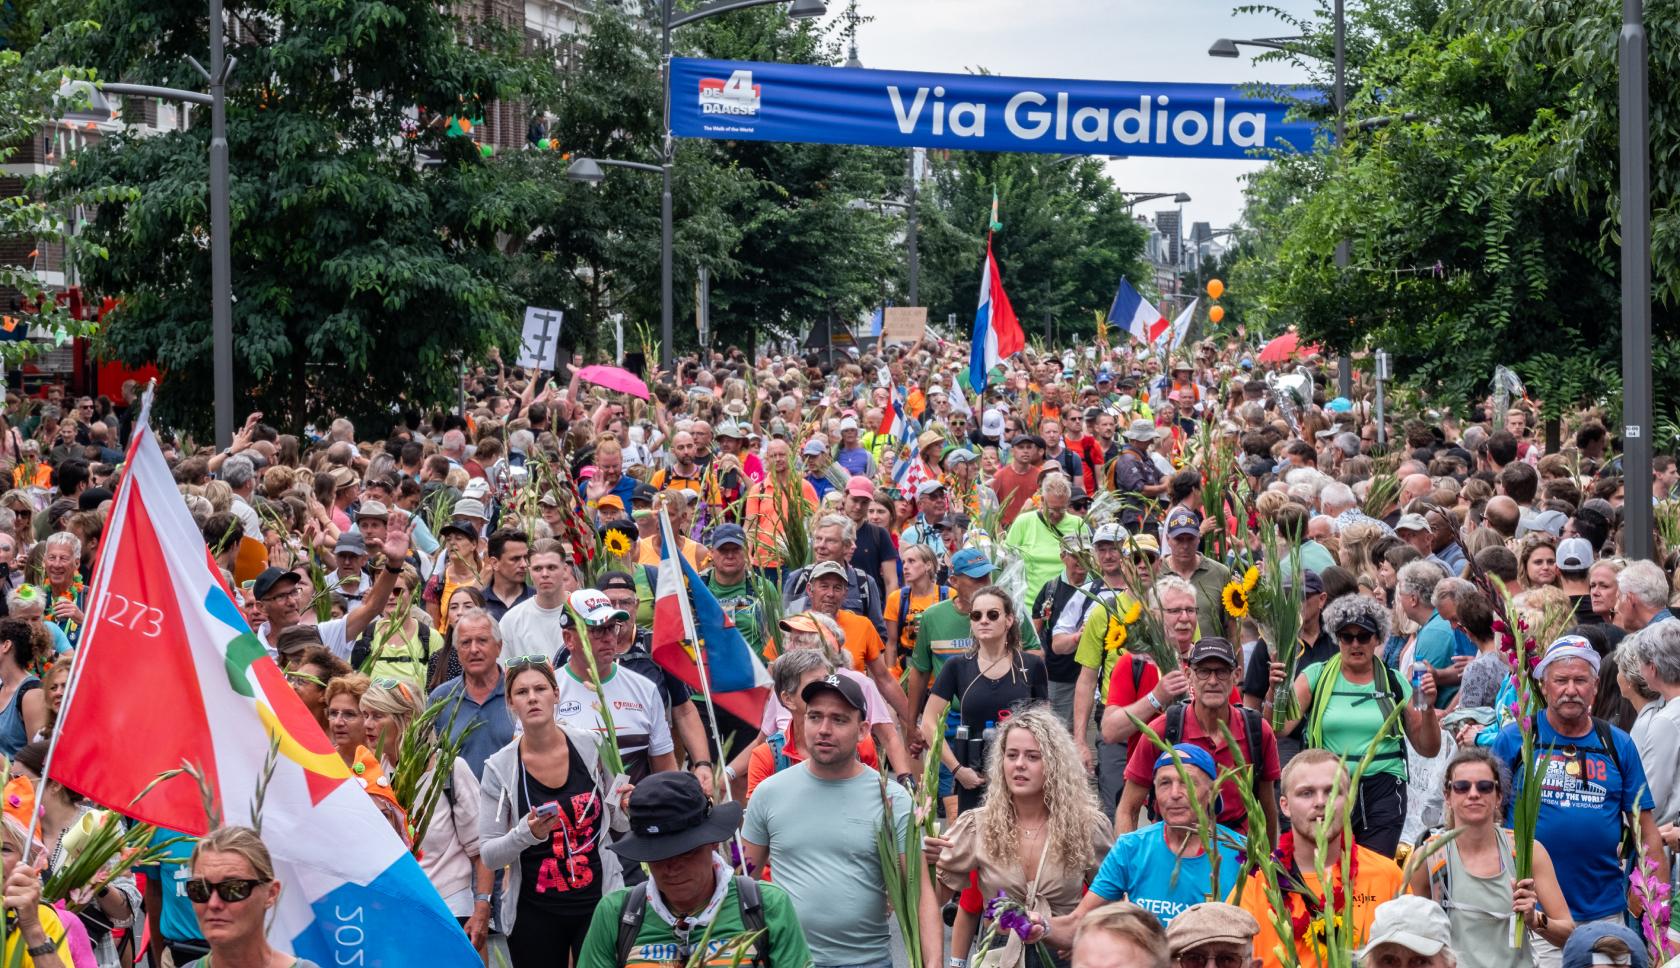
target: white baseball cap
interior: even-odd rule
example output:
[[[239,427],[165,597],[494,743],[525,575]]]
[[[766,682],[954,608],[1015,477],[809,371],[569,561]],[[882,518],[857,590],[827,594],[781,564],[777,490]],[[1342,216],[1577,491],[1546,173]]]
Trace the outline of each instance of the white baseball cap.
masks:
[[[1451,921],[1439,904],[1429,898],[1416,895],[1403,895],[1377,906],[1368,936],[1369,942],[1357,954],[1362,961],[1367,960],[1376,947],[1383,944],[1396,944],[1425,957],[1434,957],[1450,944],[1452,936]]]
[[[629,621],[629,613],[615,607],[610,599],[603,592],[593,589],[581,589],[569,595],[569,604],[587,626],[595,627],[615,619]]]

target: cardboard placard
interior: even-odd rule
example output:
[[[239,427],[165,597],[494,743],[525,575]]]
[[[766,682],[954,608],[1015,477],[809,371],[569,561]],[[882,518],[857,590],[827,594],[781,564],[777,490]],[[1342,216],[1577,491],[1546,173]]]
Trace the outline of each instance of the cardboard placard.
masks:
[[[884,314],[883,335],[885,340],[915,343],[925,332],[927,324],[927,309],[923,307],[887,307]]]
[[[528,306],[523,324],[521,349],[517,364],[524,367],[553,372],[558,356],[558,341],[563,315],[562,311]]]

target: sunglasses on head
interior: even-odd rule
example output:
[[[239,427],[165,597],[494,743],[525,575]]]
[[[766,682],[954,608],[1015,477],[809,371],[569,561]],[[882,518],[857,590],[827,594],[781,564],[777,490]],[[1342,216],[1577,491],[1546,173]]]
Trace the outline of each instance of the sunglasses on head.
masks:
[[[406,701],[411,698],[409,694],[407,685],[399,680],[394,678],[380,678],[371,680],[371,685],[377,686],[384,689],[398,691]]]
[[[546,666],[551,665],[551,658],[543,654],[533,654],[511,657],[506,664],[507,668],[511,670],[518,666],[531,666],[535,665]]]
[[[1459,794],[1467,794],[1473,785],[1477,793],[1484,795],[1490,795],[1497,789],[1497,784],[1492,780],[1480,780],[1476,781],[1462,780],[1456,780],[1451,783],[1452,792]]]
[[[970,612],[969,615],[971,622],[977,622],[983,619],[987,621],[997,621],[1002,617],[1003,613],[1000,609],[992,608],[994,609],[981,610],[977,609]]]
[[[196,904],[208,903],[212,893],[219,895],[224,902],[235,903],[247,899],[256,887],[269,883],[267,879],[228,879],[213,883],[205,879],[199,878],[185,881],[184,890],[189,900]]]

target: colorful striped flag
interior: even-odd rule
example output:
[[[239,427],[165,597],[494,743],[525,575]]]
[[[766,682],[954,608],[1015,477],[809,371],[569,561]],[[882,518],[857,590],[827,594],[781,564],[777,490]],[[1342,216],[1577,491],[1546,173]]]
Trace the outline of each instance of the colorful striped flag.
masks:
[[[262,800],[261,829],[283,888],[268,934],[272,946],[322,965],[419,965],[476,968],[481,961],[441,897],[246,623],[183,502],[149,424],[149,392],[128,451],[128,471],[116,495],[76,661],[47,764],[49,778],[138,820],[198,835],[210,827],[199,788],[191,777],[178,775],[141,794],[160,774],[188,763],[202,770],[226,825],[248,825],[273,736],[280,753]]]

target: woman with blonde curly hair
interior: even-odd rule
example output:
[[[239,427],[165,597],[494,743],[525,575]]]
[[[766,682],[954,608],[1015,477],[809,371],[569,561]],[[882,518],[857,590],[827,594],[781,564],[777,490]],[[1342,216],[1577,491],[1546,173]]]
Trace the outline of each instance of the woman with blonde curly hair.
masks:
[[[1359,579],[1361,585],[1374,590],[1381,586],[1377,565],[1371,553],[1375,545],[1384,535],[1384,527],[1381,522],[1373,520],[1356,520],[1342,527],[1340,534],[1340,564]]]
[[[987,796],[977,809],[964,811],[943,838],[928,838],[927,847],[938,850],[937,868],[941,885],[956,891],[967,887],[975,873],[980,894],[989,899],[1001,892],[1023,903],[1043,921],[1075,911],[1084,895],[1084,885],[1094,877],[1113,840],[1112,822],[1103,815],[1068,731],[1046,702],[1017,703],[993,735],[987,767]],[[1003,932],[1009,939],[1002,949],[980,954],[984,965],[1008,968],[1039,963],[1012,933]]]

